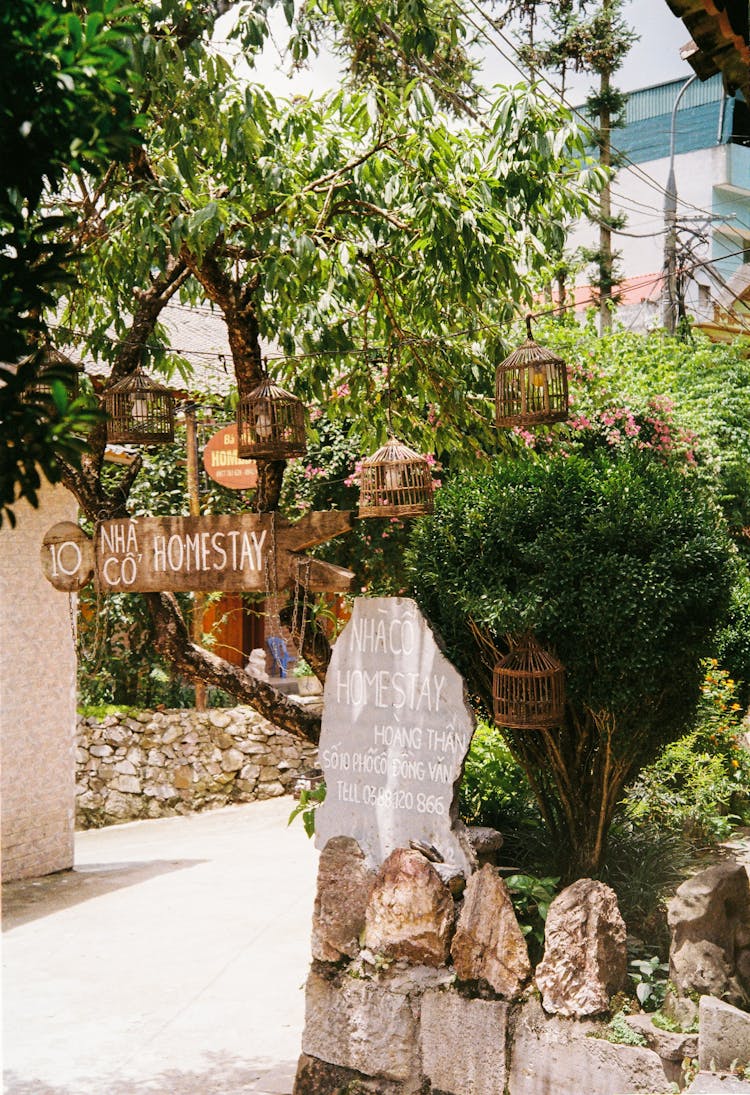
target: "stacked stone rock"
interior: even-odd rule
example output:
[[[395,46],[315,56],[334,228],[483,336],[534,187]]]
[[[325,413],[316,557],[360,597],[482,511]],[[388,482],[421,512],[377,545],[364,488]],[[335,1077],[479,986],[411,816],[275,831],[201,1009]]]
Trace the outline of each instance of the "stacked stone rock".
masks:
[[[328,1095],[350,1089],[382,1095],[414,1095],[430,1091],[444,1095],[527,1095],[629,1091],[668,1091],[669,1083],[660,1054],[646,1047],[616,1045],[591,1035],[602,1034],[611,995],[625,986],[625,928],[612,891],[602,883],[583,879],[560,894],[548,914],[545,957],[533,980],[525,938],[517,922],[506,885],[493,865],[487,863],[471,875],[462,893],[454,894],[424,853],[397,848],[377,871],[368,869],[363,852],[351,837],[331,838],[321,854],[312,939],[313,964],[307,985],[307,1017],[294,1095]]]
[[[134,819],[167,816],[274,797],[289,791],[300,772],[316,764],[316,748],[273,726],[248,706],[199,713],[193,710],[145,711],[126,716],[110,715],[99,721],[93,717],[79,719],[77,741],[77,824],[79,828],[96,827]]]

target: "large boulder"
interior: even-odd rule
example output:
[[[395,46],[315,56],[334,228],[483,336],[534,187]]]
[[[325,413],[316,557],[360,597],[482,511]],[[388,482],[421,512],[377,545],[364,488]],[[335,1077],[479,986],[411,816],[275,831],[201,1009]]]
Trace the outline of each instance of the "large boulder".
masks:
[[[681,885],[668,905],[667,918],[672,935],[669,976],[678,1000],[688,1001],[697,994],[714,996],[740,1007],[750,1005],[750,883],[745,867],[731,860],[701,871]]]
[[[354,838],[339,836],[328,841],[320,856],[316,897],[313,911],[312,952],[314,958],[324,961],[337,962],[344,956],[355,957],[359,951],[359,938],[364,927],[366,908],[375,882],[376,872],[367,868],[364,854]]]
[[[487,864],[469,879],[451,950],[451,954],[459,979],[466,981],[486,981],[497,994],[512,1000],[518,996],[531,971],[526,942],[518,924],[507,887],[494,868]]]
[[[750,1015],[721,1000],[708,996],[702,996],[700,1000],[699,1017],[698,1053],[700,1068],[704,1070],[721,1071],[729,1071],[736,1068],[747,1068],[750,1064]]]
[[[602,1014],[608,1010],[610,996],[624,988],[627,973],[626,928],[618,907],[615,892],[603,883],[589,879],[580,879],[560,893],[550,905],[545,928],[545,950],[543,959],[536,971],[536,983],[542,995],[543,1008],[549,1013],[578,1018]]]
[[[435,967],[446,964],[454,923],[454,902],[449,890],[429,861],[419,852],[408,849],[397,849],[386,859],[379,872],[366,910],[365,945],[370,951],[396,959],[401,958]]]
[[[301,1052],[307,1057],[385,1081],[395,1081],[417,1090],[419,1070],[418,1027],[407,995],[395,993],[371,981],[344,976],[336,979],[321,976],[313,969],[309,974],[306,987],[306,1017]],[[298,1091],[307,1091],[300,1080]]]

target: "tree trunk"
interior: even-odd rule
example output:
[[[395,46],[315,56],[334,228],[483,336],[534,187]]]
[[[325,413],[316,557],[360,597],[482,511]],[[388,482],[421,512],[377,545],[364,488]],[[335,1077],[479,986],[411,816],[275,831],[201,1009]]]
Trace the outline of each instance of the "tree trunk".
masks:
[[[612,328],[612,310],[613,262],[611,220],[611,186],[608,178],[600,193],[599,218],[599,269],[598,273],[599,291],[599,330],[601,336]],[[612,163],[611,126],[611,112],[607,102],[611,88],[609,72],[603,72],[600,77],[599,147],[600,163],[609,173]]]

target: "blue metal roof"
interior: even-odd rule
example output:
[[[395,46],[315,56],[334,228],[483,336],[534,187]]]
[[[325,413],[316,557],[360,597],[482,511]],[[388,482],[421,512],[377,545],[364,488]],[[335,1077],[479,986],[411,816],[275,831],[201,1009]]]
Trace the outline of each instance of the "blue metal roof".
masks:
[[[629,93],[625,111],[626,125],[612,130],[613,145],[635,162],[645,162],[669,156],[671,114],[676,98],[686,81],[680,79]],[[731,133],[734,99],[727,97],[722,118],[724,93],[721,75],[717,75],[704,82],[695,81],[689,86],[680,102],[676,117],[675,134],[675,152],[679,154],[712,147],[726,140]],[[722,131],[719,135],[719,126],[723,121]]]

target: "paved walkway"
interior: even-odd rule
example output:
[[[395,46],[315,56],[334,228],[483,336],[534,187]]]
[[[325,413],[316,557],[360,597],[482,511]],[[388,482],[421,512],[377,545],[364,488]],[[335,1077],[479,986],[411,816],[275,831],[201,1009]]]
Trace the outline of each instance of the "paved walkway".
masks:
[[[286,828],[293,800],[284,798],[185,817],[140,822],[77,834],[76,869],[36,881],[5,884],[3,888],[3,1060],[7,1095],[289,1095],[301,1039],[317,856],[299,821]]]

